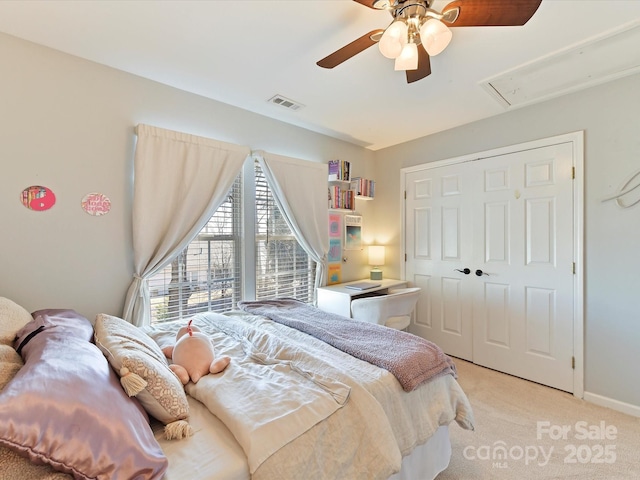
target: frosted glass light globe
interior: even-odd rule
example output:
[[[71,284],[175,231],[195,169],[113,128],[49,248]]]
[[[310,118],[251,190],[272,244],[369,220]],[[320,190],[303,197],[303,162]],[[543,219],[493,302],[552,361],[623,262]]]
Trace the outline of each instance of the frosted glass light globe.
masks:
[[[394,59],[398,57],[401,53],[404,45],[406,45],[408,41],[408,26],[402,21],[395,21],[384,32],[379,42],[379,50],[386,58]]]
[[[420,38],[423,46],[430,56],[435,56],[442,52],[449,44],[452,38],[452,32],[445,24],[438,20],[431,18],[422,25],[420,29]]]
[[[401,54],[396,59],[394,67],[395,70],[416,70],[418,67],[418,55],[417,44],[412,42],[406,44],[403,48]]]

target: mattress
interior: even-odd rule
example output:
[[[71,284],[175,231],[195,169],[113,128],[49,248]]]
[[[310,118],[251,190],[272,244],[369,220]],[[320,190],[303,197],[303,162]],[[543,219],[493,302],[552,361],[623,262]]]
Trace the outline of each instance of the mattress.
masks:
[[[163,480],[247,480],[251,479],[245,456],[242,449],[231,433],[219,419],[211,414],[203,404],[189,396],[190,421],[195,433],[193,437],[178,442],[164,439],[163,426],[159,421],[152,424],[156,438],[169,459],[169,468]],[[391,476],[388,480],[431,480],[448,467],[451,454],[451,447],[448,430],[449,426],[441,426],[425,444],[417,446],[411,454],[403,458],[401,471]]]

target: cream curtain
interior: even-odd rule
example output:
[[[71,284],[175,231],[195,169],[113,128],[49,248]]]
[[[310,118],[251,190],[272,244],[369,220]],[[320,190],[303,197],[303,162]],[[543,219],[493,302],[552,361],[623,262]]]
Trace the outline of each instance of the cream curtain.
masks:
[[[123,315],[124,319],[138,326],[150,323],[150,297],[148,279],[164,267],[191,242],[224,200],[250,151],[249,147],[243,147],[210,139],[141,124],[137,128],[137,140],[134,163],[133,232],[134,262],[134,279],[127,292]]]
[[[327,168],[326,164],[317,163],[290,158],[264,152],[254,152],[253,156],[259,163],[272,191],[277,204],[284,216],[288,225],[305,251],[317,264],[315,287],[326,284],[327,272],[327,257],[329,246],[328,231],[327,184]]]

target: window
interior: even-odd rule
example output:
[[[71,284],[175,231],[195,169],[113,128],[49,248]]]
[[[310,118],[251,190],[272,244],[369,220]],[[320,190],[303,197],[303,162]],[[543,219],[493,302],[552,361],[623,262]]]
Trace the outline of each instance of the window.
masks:
[[[306,253],[299,244],[289,228],[280,210],[277,206],[274,198],[257,161],[255,167],[256,227],[256,299],[260,300],[278,297],[292,297],[308,303],[313,301],[316,262],[311,261]]]
[[[237,302],[243,299],[265,299],[288,296],[310,303],[314,298],[315,262],[310,260],[289,229],[276,204],[259,165],[255,162],[254,169],[245,168],[235,181],[227,198],[198,235],[174,261],[151,278],[149,282],[151,297],[151,322],[155,323],[190,317],[196,313],[208,311],[223,312],[233,310]],[[241,215],[251,205],[242,205],[245,199],[255,205],[253,215]],[[252,258],[242,253],[248,251],[255,251],[255,263],[243,262],[243,258]],[[255,231],[255,238],[242,238],[245,231]],[[245,225],[246,218],[251,218],[253,225]],[[245,277],[252,278],[252,282],[247,282]]]
[[[209,311],[229,311],[241,298],[241,222],[242,176],[239,175],[232,187],[226,200],[218,209],[195,239],[171,263],[149,280],[151,299],[151,323],[173,320],[188,317],[200,312]]]

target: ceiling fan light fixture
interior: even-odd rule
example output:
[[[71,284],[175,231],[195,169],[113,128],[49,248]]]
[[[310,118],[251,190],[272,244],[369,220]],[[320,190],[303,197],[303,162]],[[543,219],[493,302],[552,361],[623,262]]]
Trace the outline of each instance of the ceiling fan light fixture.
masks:
[[[452,34],[448,27],[488,27],[525,25],[538,9],[543,0],[450,0],[442,11],[430,8],[436,0],[353,0],[359,4],[377,10],[386,10],[393,18],[392,22],[386,29],[380,28],[373,30],[342,47],[316,63],[323,68],[333,68],[377,43],[381,54],[390,59],[396,59],[395,70],[405,70],[407,83],[412,83],[431,75],[430,57],[441,53],[448,45],[452,39]],[[417,48],[422,43],[423,49]]]
[[[396,58],[394,68],[396,70],[416,70],[418,67],[418,54],[417,43],[409,42],[403,46],[401,54]]]
[[[389,0],[375,0],[372,5],[373,8],[381,10],[388,9],[391,7],[391,1]]]
[[[430,56],[435,56],[442,52],[449,44],[452,38],[452,32],[444,23],[434,18],[430,18],[423,23],[420,29],[420,38],[423,46]]]
[[[400,20],[393,22],[384,32],[378,44],[380,52],[387,58],[394,59],[400,55],[404,46],[408,40],[408,27],[406,23]]]

